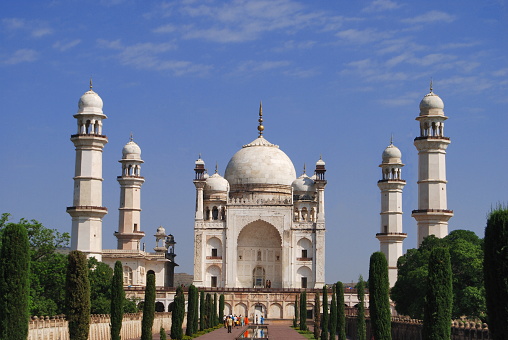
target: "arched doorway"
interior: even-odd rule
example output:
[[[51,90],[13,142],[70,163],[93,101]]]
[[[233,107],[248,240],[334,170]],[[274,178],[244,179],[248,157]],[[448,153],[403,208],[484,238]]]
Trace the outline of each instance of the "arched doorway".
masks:
[[[272,288],[282,288],[282,241],[281,236],[274,226],[262,220],[258,220],[245,226],[241,231],[238,237],[237,244],[237,280],[238,286],[242,288],[265,287],[268,280],[270,280]]]

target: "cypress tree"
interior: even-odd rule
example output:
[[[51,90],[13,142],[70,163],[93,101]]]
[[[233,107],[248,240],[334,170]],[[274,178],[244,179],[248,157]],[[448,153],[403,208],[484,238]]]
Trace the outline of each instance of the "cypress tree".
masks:
[[[200,313],[199,318],[200,322],[199,324],[199,328],[201,331],[205,329],[206,329],[205,320],[205,302],[204,291],[200,291],[200,309],[199,307]]]
[[[451,336],[451,318],[453,298],[452,283],[452,277],[450,257],[448,248],[437,247],[432,250],[429,259],[427,287],[424,308],[424,314],[422,336],[423,340],[449,340]]]
[[[338,340],[346,340],[346,329],[345,314],[344,291],[344,287],[342,282],[338,281],[336,284],[337,306],[337,326]]]
[[[223,322],[224,316],[225,299],[223,294],[220,294],[219,301],[219,320],[217,320],[221,323]]]
[[[300,296],[300,314],[299,318],[300,324],[300,330],[307,330],[306,320],[307,318],[307,311],[306,307],[307,303],[306,300],[306,291],[303,291]]]
[[[358,306],[357,325],[357,340],[366,340],[366,333],[365,310],[365,283],[363,279],[362,275],[360,275],[358,283],[356,287],[357,289],[357,295],[359,302]]]
[[[28,335],[29,319],[29,309],[28,301],[30,286],[29,280],[30,266],[30,253],[27,233],[27,229],[23,225],[13,224],[8,224],[3,231],[1,244],[0,259],[0,339],[5,340],[26,340]]]
[[[294,310],[293,327],[295,328],[299,326],[299,313],[300,313],[298,305],[298,295],[295,296]]]
[[[376,340],[391,340],[391,314],[389,296],[388,264],[385,255],[381,252],[375,252],[370,256],[369,277],[369,304],[372,334]]]
[[[336,286],[332,284],[332,298],[330,310],[329,327],[329,337],[331,340],[335,340],[336,338],[337,324],[337,311],[336,290]]]
[[[176,294],[174,300],[174,305],[172,315],[172,321],[170,333],[171,333],[171,339],[182,339],[183,335],[182,325],[185,314],[185,298],[182,286],[178,286],[176,290]]]
[[[167,340],[167,338],[165,329],[161,326],[160,331],[160,340]]]
[[[121,261],[115,261],[114,272],[111,285],[111,310],[110,314],[111,320],[111,340],[121,340],[120,334],[122,326],[123,316],[123,306],[125,298],[125,294],[123,286],[123,270]]]
[[[218,320],[217,307],[218,309],[217,293],[214,293],[213,310],[213,323],[212,327],[214,327],[219,324]]]
[[[328,340],[329,315],[328,306],[328,296],[327,298],[328,289],[326,285],[324,285],[322,291],[323,289],[323,300],[322,304],[323,308],[323,313],[321,325],[322,325],[321,337],[321,340]]]
[[[484,248],[484,270],[486,297],[487,314],[489,329],[494,340],[499,340],[504,339],[508,333],[508,208],[499,207],[490,213],[487,221],[487,225],[485,229]]]
[[[196,333],[199,329],[199,293],[197,288],[195,286],[193,289],[195,293],[194,294],[194,300],[193,302],[194,308],[193,327],[192,325],[193,333]]]
[[[89,335],[90,315],[90,284],[88,276],[89,272],[87,259],[84,253],[77,251],[70,251],[68,258],[68,263],[66,281],[66,316],[68,323],[69,336],[71,340],[87,340]]]
[[[189,336],[193,335],[195,333],[195,329],[193,328],[194,324],[194,320],[195,312],[194,314],[195,305],[194,301],[196,292],[195,290],[195,286],[191,284],[189,287],[188,292],[188,304],[187,319],[187,323],[186,330],[185,334]]]
[[[212,310],[212,304],[210,292],[206,294],[205,305],[205,329],[211,328],[212,326],[212,317],[213,319]]]
[[[154,318],[155,308],[155,275],[152,271],[147,274],[147,283],[145,289],[145,298],[143,306],[142,331],[141,340],[152,340],[152,330]]]
[[[319,292],[316,292],[315,295],[314,316],[314,338],[319,340],[320,336],[321,326],[320,322],[321,316],[321,308],[320,297]]]

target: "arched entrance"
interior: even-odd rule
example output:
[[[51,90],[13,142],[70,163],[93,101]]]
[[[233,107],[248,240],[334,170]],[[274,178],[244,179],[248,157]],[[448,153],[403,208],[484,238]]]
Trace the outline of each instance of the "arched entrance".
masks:
[[[274,226],[262,220],[258,220],[245,226],[241,231],[238,237],[237,244],[237,280],[238,286],[243,288],[260,287],[266,287],[267,280],[271,282],[271,288],[282,288],[282,240],[280,234]]]

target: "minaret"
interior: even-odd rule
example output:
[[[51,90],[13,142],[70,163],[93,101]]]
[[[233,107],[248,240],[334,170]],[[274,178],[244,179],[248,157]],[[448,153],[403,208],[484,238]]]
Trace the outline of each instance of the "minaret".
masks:
[[[108,209],[102,206],[102,153],[104,146],[108,141],[106,136],[102,134],[102,120],[108,118],[102,113],[103,102],[99,95],[92,90],[92,82],[90,79],[90,89],[79,100],[77,113],[73,116],[77,119],[77,134],[71,135],[71,140],[74,144],[76,153],[73,206],[66,209],[72,218],[71,250],[79,250],[100,261],[102,257],[102,219]]]
[[[380,251],[385,254],[388,264],[389,287],[393,287],[397,279],[397,259],[402,256],[403,248],[403,241],[408,235],[402,232],[402,191],[406,183],[401,176],[401,170],[404,165],[401,160],[401,151],[391,143],[384,151],[382,155],[382,163],[378,166],[382,168],[382,179],[378,181],[378,186],[381,191],[381,225],[380,232],[376,234],[376,238],[380,241]]]
[[[320,157],[316,164],[314,180],[317,191],[317,212],[315,232],[315,260],[313,264],[315,269],[315,287],[322,287],[325,283],[324,271],[325,261],[325,219],[324,196],[324,192],[327,182],[325,178],[325,171],[326,173],[325,163],[321,156]]]
[[[196,205],[195,220],[203,220],[203,208],[204,210],[203,201],[203,192],[206,181],[205,174],[206,171],[205,166],[205,162],[201,158],[200,154],[198,158],[195,163],[195,177],[193,181],[195,185],[196,189]]]
[[[144,237],[144,232],[140,231],[140,216],[141,208],[140,201],[141,187],[145,180],[140,174],[140,168],[143,161],[141,158],[141,148],[133,141],[132,134],[130,140],[124,147],[122,151],[122,159],[118,161],[122,164],[122,175],[117,177],[120,187],[119,227],[115,235],[118,239],[117,248],[124,250],[140,250],[140,239]]]
[[[433,93],[431,81],[430,92],[420,101],[420,115],[416,118],[420,123],[420,136],[415,138],[414,143],[418,151],[419,158],[418,177],[418,210],[413,210],[412,215],[417,222],[418,228],[418,245],[420,245],[425,237],[432,235],[440,238],[445,237],[448,233],[448,221],[453,215],[453,211],[447,209],[446,174],[446,161],[445,159],[447,147],[450,142],[450,138],[444,136],[444,121],[448,118],[444,114],[444,104],[440,97]]]

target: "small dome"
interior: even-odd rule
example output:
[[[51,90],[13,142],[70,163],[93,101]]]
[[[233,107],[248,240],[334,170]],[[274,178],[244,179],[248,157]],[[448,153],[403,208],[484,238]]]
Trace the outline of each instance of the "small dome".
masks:
[[[237,152],[233,156],[227,165],[224,178],[233,186],[236,185],[252,184],[273,185],[285,185],[290,186],[296,177],[295,168],[289,157],[275,145],[269,142],[261,136],[256,139],[252,142],[244,146]]]
[[[419,106],[420,108],[420,115],[438,114],[443,115],[444,104],[441,98],[437,95],[431,91],[431,92],[424,96],[424,97],[421,101]]]
[[[382,162],[385,163],[401,163],[401,156],[402,158],[401,152],[397,147],[392,144],[391,144],[383,151],[382,158]]]
[[[200,156],[195,162],[195,165],[203,165],[204,167],[205,163],[201,158]]]
[[[161,225],[159,228],[157,228],[156,236],[166,236],[165,229],[165,227],[164,229]]]
[[[316,166],[320,165],[324,166],[326,163],[322,160],[321,156],[320,159],[316,162]]]
[[[205,190],[216,191],[220,191],[227,192],[229,189],[229,185],[228,181],[217,173],[216,173],[207,178],[205,184]]]
[[[101,114],[103,113],[102,108],[103,110],[103,101],[97,93],[90,89],[90,90],[83,94],[80,99],[78,103],[78,113],[82,113]]]
[[[124,159],[128,159],[141,160],[141,150],[139,146],[134,142],[131,139],[124,147],[122,151],[122,158]]]
[[[314,180],[310,178],[305,174],[304,174],[299,177],[293,181],[292,185],[294,193],[300,193],[315,192],[315,189]]]

